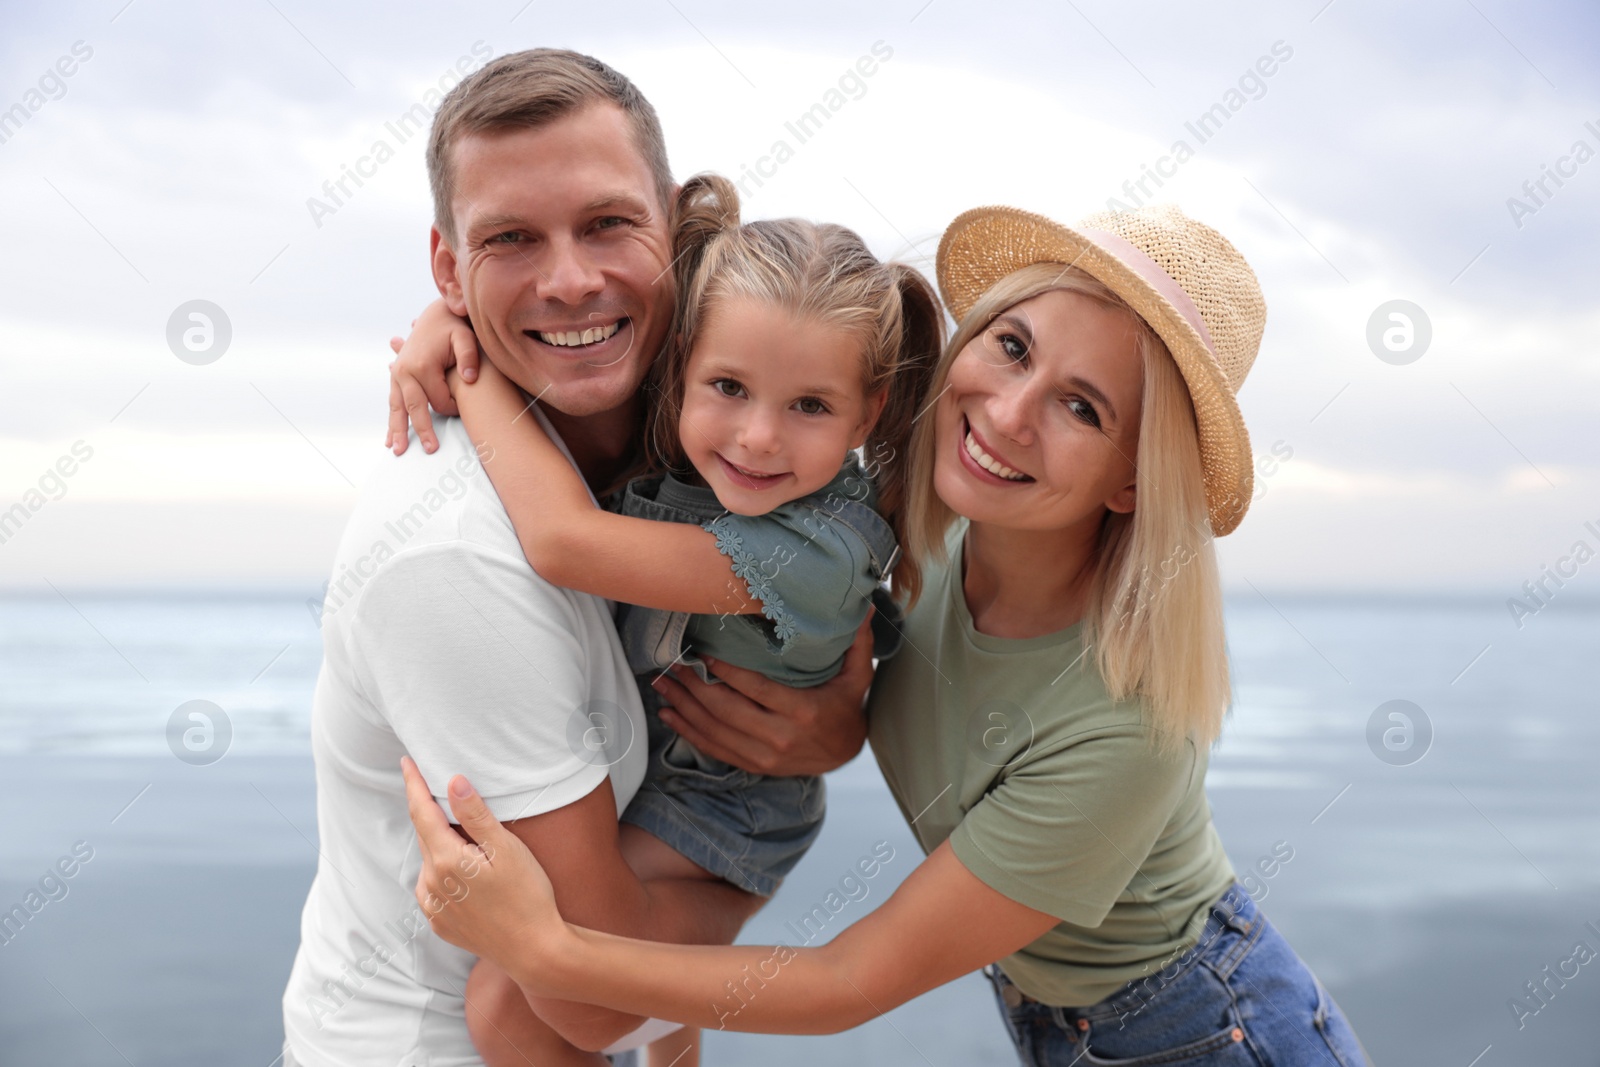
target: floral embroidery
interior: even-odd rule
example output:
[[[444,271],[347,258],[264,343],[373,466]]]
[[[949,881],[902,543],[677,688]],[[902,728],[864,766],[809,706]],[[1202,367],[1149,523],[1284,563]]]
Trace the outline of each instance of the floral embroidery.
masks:
[[[797,627],[787,611],[781,597],[773,590],[771,580],[778,573],[775,569],[770,575],[755,555],[746,549],[739,533],[728,525],[725,515],[701,524],[702,528],[714,534],[718,551],[729,558],[733,574],[745,582],[750,598],[762,602],[762,615],[772,622],[779,653],[785,651],[797,634]]]

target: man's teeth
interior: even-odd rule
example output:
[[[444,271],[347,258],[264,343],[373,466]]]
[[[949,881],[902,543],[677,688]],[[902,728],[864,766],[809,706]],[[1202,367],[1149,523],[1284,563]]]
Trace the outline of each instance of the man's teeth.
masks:
[[[969,455],[983,468],[1004,479],[1016,481],[1025,480],[1028,476],[1011,468],[997,461],[980,447],[969,429],[965,442],[965,448]]]
[[[549,332],[535,331],[536,336],[545,343],[557,346],[574,346],[585,345],[605,340],[614,335],[619,330],[621,319],[607,326],[591,328],[581,331]]]

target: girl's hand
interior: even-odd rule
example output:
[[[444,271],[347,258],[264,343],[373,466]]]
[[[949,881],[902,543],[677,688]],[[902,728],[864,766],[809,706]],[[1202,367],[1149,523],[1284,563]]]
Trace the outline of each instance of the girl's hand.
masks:
[[[468,322],[452,313],[442,298],[431,303],[413,324],[413,331],[407,339],[392,338],[390,344],[399,357],[390,367],[391,381],[389,424],[385,445],[400,456],[408,446],[408,417],[427,453],[438,449],[428,406],[444,415],[458,415],[458,410],[445,381],[446,370],[456,366],[467,383],[475,380],[480,366],[477,340]]]
[[[488,395],[497,391],[504,391],[525,402],[518,386],[513,382],[491,361],[478,361],[475,355],[473,365],[469,367],[455,366],[445,369],[445,379],[452,398],[459,410],[463,394],[461,391],[463,384],[476,387],[477,395]]]
[[[470,840],[464,840],[436,803],[414,762],[407,756],[402,761],[410,816],[417,831],[423,864],[414,893],[435,934],[457,946],[503,965],[556,958],[554,946],[571,933],[558,911],[551,882],[526,845],[498,821],[464,776],[457,775],[448,783],[451,808]],[[526,971],[526,966],[516,966],[512,973]]]

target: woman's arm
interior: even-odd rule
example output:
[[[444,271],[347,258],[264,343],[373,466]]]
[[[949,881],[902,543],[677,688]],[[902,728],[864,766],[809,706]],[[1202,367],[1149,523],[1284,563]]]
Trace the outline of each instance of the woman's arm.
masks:
[[[532,995],[561,997],[705,1027],[769,1033],[830,1033],[856,1026],[942,984],[1022,948],[1058,923],[1055,917],[1020,905],[984,884],[959,861],[947,843],[935,850],[880,907],[819,948],[675,946],[602,934],[567,924],[559,915],[549,883],[529,850],[495,820],[464,778],[453,778],[449,790],[452,809],[476,845],[456,834],[412,766],[405,766],[409,805],[425,859],[416,894],[438,936],[495,961]]]
[[[531,414],[521,389],[486,361],[477,382],[468,384],[452,376],[451,383],[464,423],[515,529],[529,563],[540,576],[553,584],[644,607],[712,615],[760,613],[762,606],[734,576],[728,558],[718,551],[714,535],[696,526],[616,515],[596,507],[581,476]]]

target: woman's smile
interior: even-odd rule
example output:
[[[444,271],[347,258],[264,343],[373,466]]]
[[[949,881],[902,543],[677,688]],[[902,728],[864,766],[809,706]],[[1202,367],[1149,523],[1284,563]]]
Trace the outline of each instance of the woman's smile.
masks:
[[[960,451],[963,467],[982,481],[1011,485],[1032,483],[1034,478],[1015,468],[998,454],[996,450],[973,428],[967,418],[963,417],[961,424],[962,436]]]
[[[974,336],[952,360],[935,412],[937,441],[933,480],[940,498],[969,520],[1037,530],[1069,528],[1083,522],[1097,523],[1103,510],[1131,511],[1138,423],[1113,417],[1112,411],[1137,411],[1142,391],[1142,365],[1130,331],[1128,314],[1071,291],[1051,290],[1017,303],[996,321],[1000,324]]]

